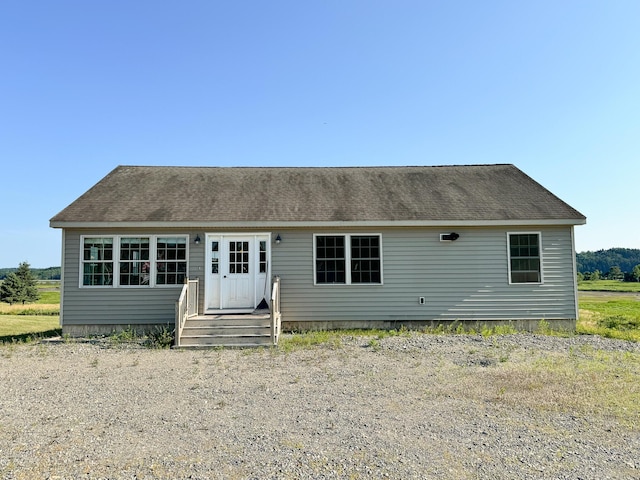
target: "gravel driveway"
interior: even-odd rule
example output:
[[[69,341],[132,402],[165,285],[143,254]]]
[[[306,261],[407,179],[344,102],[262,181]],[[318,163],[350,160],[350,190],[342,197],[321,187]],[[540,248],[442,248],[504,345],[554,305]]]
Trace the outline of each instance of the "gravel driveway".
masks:
[[[640,424],[636,409],[627,417],[594,407],[565,408],[565,400],[542,379],[536,387],[519,387],[514,372],[526,371],[540,376],[540,366],[587,358],[595,373],[582,372],[580,378],[598,382],[597,361],[626,351],[630,363],[637,366],[640,350],[637,344],[591,337],[558,338],[526,334],[495,336],[409,334],[378,339],[374,337],[346,337],[334,344],[292,349],[149,350],[135,345],[110,345],[108,341],[58,342],[0,346],[0,479],[148,478],[239,479],[319,478],[468,479],[640,479]],[[563,393],[575,403],[585,396],[572,391]],[[581,381],[586,396],[593,385]]]

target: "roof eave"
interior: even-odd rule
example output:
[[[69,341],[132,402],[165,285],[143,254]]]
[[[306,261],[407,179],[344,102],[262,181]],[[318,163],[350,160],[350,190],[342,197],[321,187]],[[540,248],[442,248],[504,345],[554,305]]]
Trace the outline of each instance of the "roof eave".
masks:
[[[156,222],[133,222],[129,221],[121,222],[97,222],[51,221],[50,228],[82,229],[97,228],[101,229],[112,228],[228,228],[288,228],[343,227],[434,227],[447,226],[470,227],[495,226],[520,226],[525,225],[548,226],[574,226],[586,224],[586,218],[571,218],[569,219],[521,219],[499,220],[411,220],[389,221],[368,220],[364,221],[256,221],[232,222],[228,221],[218,222],[208,221],[198,222],[194,221]]]

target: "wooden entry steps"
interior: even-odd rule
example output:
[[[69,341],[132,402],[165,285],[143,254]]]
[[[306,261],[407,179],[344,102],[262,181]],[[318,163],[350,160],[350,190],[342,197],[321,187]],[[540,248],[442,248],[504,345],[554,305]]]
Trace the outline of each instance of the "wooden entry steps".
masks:
[[[272,345],[271,328],[271,321],[269,311],[265,313],[200,315],[188,318],[185,322],[180,341],[180,347],[199,347],[228,346],[243,347],[266,346]]]

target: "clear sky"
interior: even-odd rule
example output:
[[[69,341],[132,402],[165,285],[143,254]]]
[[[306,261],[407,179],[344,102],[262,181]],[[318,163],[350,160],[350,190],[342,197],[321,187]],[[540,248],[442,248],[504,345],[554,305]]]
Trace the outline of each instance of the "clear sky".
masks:
[[[60,265],[61,231],[47,226],[51,218],[118,165],[305,166],[426,165],[512,163],[587,216],[587,225],[576,227],[577,251],[616,247],[640,248],[640,22],[639,0],[446,1],[406,0],[132,1],[5,0],[0,3],[0,183],[1,188],[0,267],[15,267],[23,260],[38,268]]]

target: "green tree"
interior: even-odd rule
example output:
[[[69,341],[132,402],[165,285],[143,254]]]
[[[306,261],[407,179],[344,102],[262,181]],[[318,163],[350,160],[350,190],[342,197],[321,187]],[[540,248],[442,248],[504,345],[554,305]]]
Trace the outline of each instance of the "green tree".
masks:
[[[600,280],[601,276],[600,271],[597,269],[593,271],[590,277],[590,280],[594,280],[595,281]]]
[[[13,271],[6,276],[4,280],[0,286],[0,300],[7,303],[11,304],[18,303],[22,297],[23,289],[20,280],[17,275]]]
[[[607,276],[609,280],[620,280],[624,278],[624,275],[619,266],[611,266],[609,272]]]
[[[28,262],[22,262],[19,266],[16,272],[9,273],[0,287],[0,300],[11,304],[16,303],[32,303],[37,301],[40,296],[37,286],[36,280],[31,271]]]
[[[633,269],[631,273],[632,277],[636,282],[640,282],[640,264],[637,264]]]

